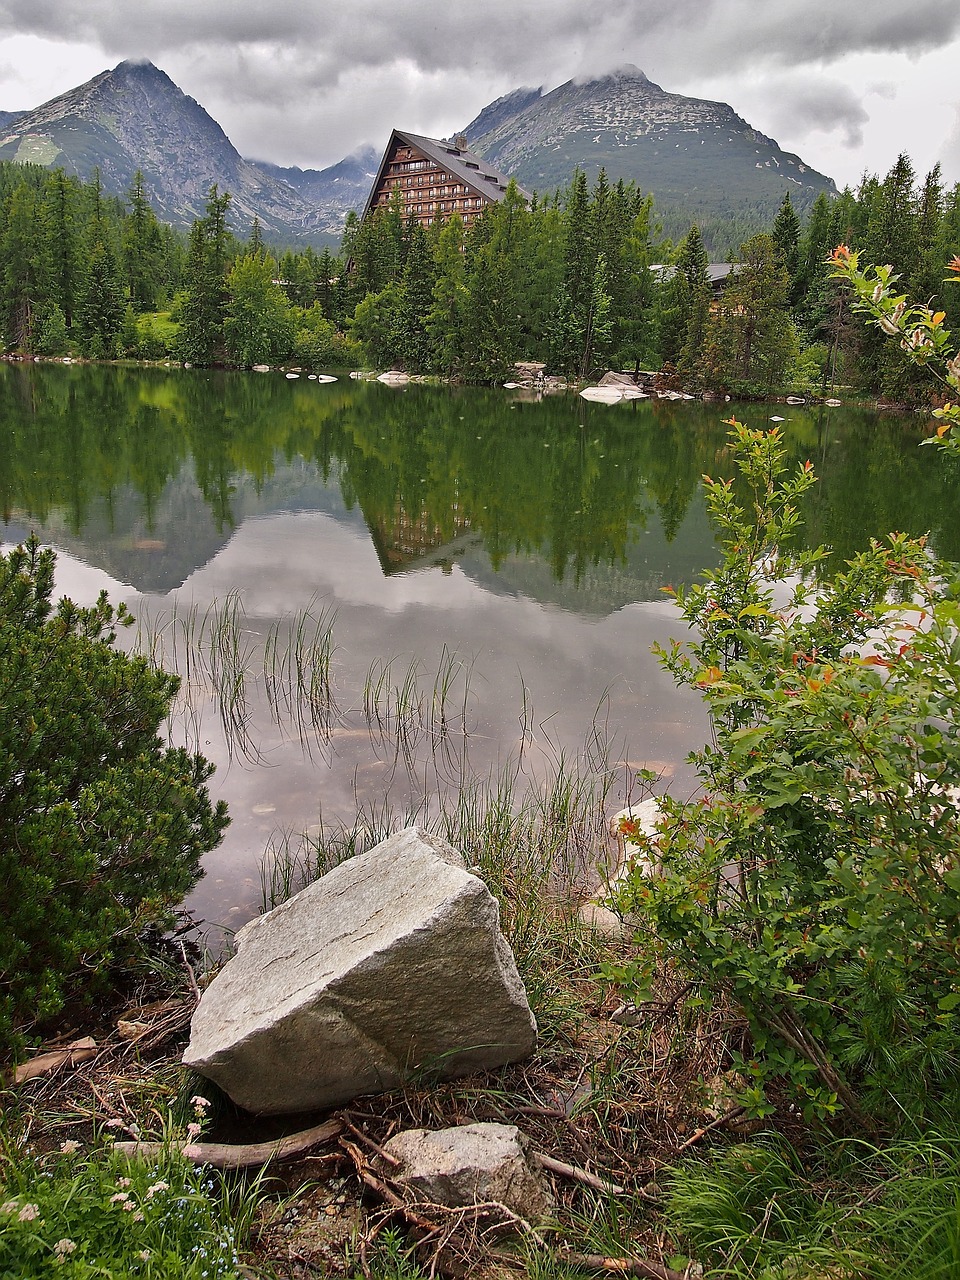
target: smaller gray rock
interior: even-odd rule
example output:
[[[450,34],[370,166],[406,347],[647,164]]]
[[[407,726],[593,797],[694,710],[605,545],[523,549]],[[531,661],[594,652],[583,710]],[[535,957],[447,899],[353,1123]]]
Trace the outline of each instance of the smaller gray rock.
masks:
[[[410,1130],[397,1134],[385,1144],[384,1150],[401,1164],[389,1170],[391,1180],[404,1186],[409,1200],[453,1207],[462,1207],[492,1201],[498,1202],[529,1223],[536,1224],[549,1217],[553,1209],[553,1198],[543,1179],[530,1162],[528,1140],[515,1126],[492,1123],[478,1123],[436,1131]]]

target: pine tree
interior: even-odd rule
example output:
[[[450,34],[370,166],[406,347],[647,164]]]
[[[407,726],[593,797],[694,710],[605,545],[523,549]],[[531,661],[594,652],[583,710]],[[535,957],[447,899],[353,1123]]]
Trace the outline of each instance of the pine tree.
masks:
[[[0,252],[2,259],[3,336],[7,347],[32,352],[37,304],[40,300],[40,280],[41,272],[36,234],[37,210],[37,194],[32,186],[23,180],[13,191],[6,209],[5,225]]]
[[[161,241],[158,221],[145,194],[142,174],[138,169],[128,195],[130,209],[123,228],[122,253],[128,298],[135,311],[141,312],[155,309],[161,288]]]
[[[727,283],[720,303],[710,317],[702,366],[705,383],[714,388],[768,391],[782,377],[788,363],[797,353],[797,339],[787,310],[789,284],[786,272],[778,262],[776,244],[770,236],[761,234],[753,237],[741,246],[738,265]]]
[[[713,294],[707,255],[698,224],[693,224],[681,248],[677,262],[677,270],[686,280],[687,314],[686,325],[677,365],[683,380],[692,381],[697,379],[705,346]]]
[[[177,336],[176,351],[177,357],[189,363],[210,364],[222,358],[224,346],[224,316],[228,298],[225,275],[229,249],[229,235],[226,219],[231,197],[228,192],[220,195],[215,183],[210,189],[205,218],[195,221],[191,230],[189,255],[187,266],[187,292],[182,305],[180,329]]]
[[[601,252],[596,261],[584,339],[583,352],[580,373],[583,378],[594,368],[607,367],[611,353],[613,341],[613,319],[611,313],[611,299],[608,289],[606,257]]]
[[[125,312],[124,287],[119,265],[109,236],[101,223],[101,233],[93,242],[88,251],[78,299],[75,324],[82,349],[93,358],[110,358],[116,355]]]
[[[789,296],[791,307],[799,300],[802,283],[800,279],[800,222],[795,212],[789,191],[785,194],[772,229],[772,236],[776,249],[777,262],[786,271],[789,282]]]
[[[437,271],[424,229],[418,225],[414,231],[399,291],[399,300],[395,320],[395,348],[397,356],[403,367],[409,370],[424,371],[433,367],[433,347],[428,322],[434,302],[434,286],[436,282]]]
[[[45,185],[39,212],[40,253],[48,300],[60,309],[67,327],[72,326],[75,301],[80,272],[77,221],[80,190],[75,180],[68,178],[59,168],[49,178]]]

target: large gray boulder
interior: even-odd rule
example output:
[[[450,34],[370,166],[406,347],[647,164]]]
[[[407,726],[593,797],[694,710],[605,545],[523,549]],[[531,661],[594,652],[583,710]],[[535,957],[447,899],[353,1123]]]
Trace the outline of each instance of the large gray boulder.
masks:
[[[289,1113],[340,1105],[360,1095],[390,1090],[426,1078],[452,1077],[526,1058],[536,1047],[536,1027],[511,950],[499,928],[499,907],[483,882],[466,870],[461,856],[445,841],[410,827],[338,867],[276,909],[248,923],[236,936],[238,951],[206,990],[194,1015],[184,1062],[217,1083],[238,1105],[258,1113]]]

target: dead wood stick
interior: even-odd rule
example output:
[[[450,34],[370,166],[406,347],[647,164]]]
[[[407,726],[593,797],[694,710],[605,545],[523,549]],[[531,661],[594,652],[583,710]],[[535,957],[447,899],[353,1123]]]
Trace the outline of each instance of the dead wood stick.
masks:
[[[172,1144],[187,1159],[198,1165],[207,1165],[223,1169],[240,1169],[293,1159],[316,1145],[339,1136],[343,1130],[342,1122],[332,1120],[309,1129],[275,1140],[261,1143],[236,1145],[207,1142],[180,1142]],[[166,1149],[165,1144],[157,1142],[124,1142],[114,1143],[115,1149],[131,1158],[152,1159]]]
[[[387,1151],[348,1120],[344,1119],[345,1126],[354,1137],[370,1150],[376,1154],[388,1164],[397,1168],[402,1162]]]
[[[64,1048],[44,1053],[15,1068],[13,1079],[16,1084],[53,1072],[63,1066],[73,1067],[96,1057],[98,1053],[97,1045],[92,1038],[87,1037],[73,1042]]]
[[[698,1130],[678,1148],[676,1154],[681,1153],[699,1141],[708,1133],[739,1117],[746,1112],[746,1106],[738,1106],[717,1118]]]
[[[576,1143],[586,1157],[590,1159],[593,1154],[587,1141],[579,1128],[567,1113],[563,1109],[544,1106],[523,1105],[509,1108],[515,1113],[556,1119],[565,1125]]]
[[[687,1280],[686,1273],[673,1270],[662,1265],[643,1259],[620,1258],[565,1252],[557,1255],[565,1265],[576,1269],[603,1273],[609,1275],[620,1275],[641,1277],[645,1280]]]
[[[192,967],[189,962],[184,941],[181,939],[179,944],[184,964],[190,985],[197,1002],[201,1000],[201,995],[195,974]]]
[[[548,1171],[590,1187],[603,1193],[618,1195],[625,1194],[625,1188],[601,1178],[582,1169],[535,1151],[533,1157],[540,1166]]]
[[[372,1173],[362,1153],[355,1144],[341,1137],[340,1145],[353,1161],[358,1175],[365,1185],[376,1192],[391,1207],[404,1215],[411,1224],[431,1234],[436,1234],[440,1229],[436,1223],[421,1216],[409,1205],[384,1181]]]

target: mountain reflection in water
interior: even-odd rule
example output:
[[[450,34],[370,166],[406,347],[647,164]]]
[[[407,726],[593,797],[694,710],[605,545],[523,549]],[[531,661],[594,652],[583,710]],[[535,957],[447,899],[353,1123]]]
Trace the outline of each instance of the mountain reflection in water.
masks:
[[[257,908],[260,860],[266,846],[327,822],[353,823],[360,806],[414,813],[433,794],[519,765],[532,774],[570,762],[590,743],[587,770],[607,760],[617,779],[611,802],[620,804],[634,769],[646,762],[682,792],[694,784],[684,756],[704,739],[705,721],[698,699],[674,690],[649,648],[681,630],[663,587],[689,581],[717,556],[699,488],[701,474],[730,474],[731,463],[719,406],[664,401],[592,406],[571,395],[536,402],[511,400],[506,390],[289,381],[278,375],[30,364],[0,366],[0,483],[7,545],[34,530],[60,553],[59,587],[84,601],[104,586],[136,612],[140,642],[186,678],[170,733],[216,762],[215,791],[229,802],[234,821],[191,903],[209,919],[237,924]],[[886,530],[928,531],[941,554],[960,559],[956,474],[929,450],[919,449],[920,423],[860,411],[794,407],[782,425],[792,461],[813,460],[821,479],[807,502],[805,539],[830,544],[838,561]],[[297,666],[315,671],[325,642],[329,701],[321,713]],[[738,416],[765,426],[770,410],[743,406]],[[445,702],[439,751],[437,700]]]

